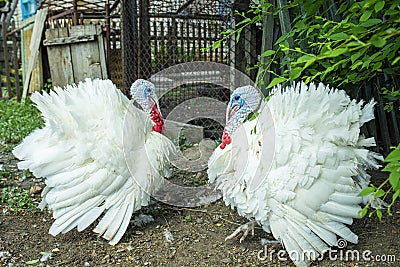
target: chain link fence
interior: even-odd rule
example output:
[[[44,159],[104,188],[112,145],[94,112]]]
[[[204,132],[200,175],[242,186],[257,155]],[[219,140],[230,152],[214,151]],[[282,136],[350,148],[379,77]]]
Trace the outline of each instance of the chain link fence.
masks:
[[[257,38],[254,29],[244,29],[238,42],[235,35],[227,36],[220,33],[235,28],[235,20],[242,20],[234,15],[234,9],[241,10],[242,6],[248,8],[249,1],[216,0],[168,0],[164,1],[150,0],[116,0],[98,1],[58,0],[54,1],[43,0],[38,8],[49,8],[49,14],[46,24],[46,28],[62,27],[92,23],[101,24],[106,42],[108,76],[125,94],[129,95],[129,89],[132,83],[138,78],[149,79],[155,74],[178,64],[197,61],[222,63],[245,73],[253,80],[255,79],[255,70],[249,70],[257,62]],[[230,93],[233,87],[225,87],[216,84],[211,81],[203,80],[175,86],[166,92],[160,89],[161,93],[160,104],[163,116],[167,116],[174,107],[190,99],[198,97],[210,97],[226,103],[229,99]],[[205,136],[210,138],[217,139],[221,136],[222,126],[214,120],[207,118],[196,118],[188,123],[204,127]],[[213,46],[216,41],[221,42],[218,47]]]

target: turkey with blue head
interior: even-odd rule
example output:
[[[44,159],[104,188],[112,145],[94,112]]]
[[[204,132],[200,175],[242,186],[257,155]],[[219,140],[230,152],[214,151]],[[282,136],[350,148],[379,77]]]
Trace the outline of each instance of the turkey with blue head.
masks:
[[[342,90],[331,89],[324,85],[298,83],[284,88],[276,87],[267,102],[263,101],[260,93],[256,88],[249,86],[238,88],[232,94],[227,110],[227,120],[221,144],[214,152],[208,163],[209,182],[215,184],[216,188],[221,191],[226,204],[236,208],[239,215],[249,218],[250,222],[238,228],[227,239],[232,239],[242,232],[241,243],[253,228],[256,223],[282,243],[289,255],[298,255],[291,258],[297,266],[307,266],[341,239],[354,243],[358,243],[358,237],[349,228],[355,218],[359,218],[362,202],[374,200],[358,196],[361,190],[369,185],[370,177],[366,170],[378,168],[382,156],[367,149],[375,145],[374,137],[366,138],[360,133],[360,126],[374,118],[373,108],[374,101],[367,103],[354,101]],[[257,118],[247,119],[250,113],[257,113]]]
[[[159,188],[162,178],[169,174],[169,156],[175,148],[172,142],[162,134],[164,128],[154,85],[147,80],[136,80],[131,87],[132,98],[140,105],[141,109],[135,107],[132,103],[110,80],[87,79],[77,85],[67,85],[64,89],[57,87],[49,93],[33,93],[31,98],[41,112],[45,122],[45,126],[32,132],[13,151],[14,155],[21,160],[18,164],[19,169],[28,169],[37,177],[44,177],[46,186],[42,192],[42,201],[39,206],[43,210],[46,206],[53,212],[54,222],[48,232],[53,235],[67,232],[76,227],[80,232],[101,217],[94,231],[105,238],[113,245],[119,242],[126,230],[134,212],[149,204],[151,194]]]

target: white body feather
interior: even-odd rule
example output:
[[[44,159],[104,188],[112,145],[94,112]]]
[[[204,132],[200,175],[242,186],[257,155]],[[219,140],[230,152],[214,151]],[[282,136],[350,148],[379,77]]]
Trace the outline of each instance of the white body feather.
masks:
[[[164,136],[153,131],[151,122],[148,115],[135,107],[129,99],[118,90],[110,80],[92,80],[88,79],[77,86],[68,85],[65,89],[57,88],[49,94],[34,93],[31,98],[41,112],[45,120],[44,128],[35,130],[16,147],[13,152],[21,161],[17,166],[22,169],[30,169],[36,177],[46,177],[46,186],[42,193],[43,198],[40,208],[47,206],[52,211],[55,221],[48,232],[53,235],[67,232],[75,227],[80,231],[85,229],[104,213],[104,215],[94,230],[113,244],[117,243],[126,231],[133,212],[148,204],[151,195],[159,186],[163,176],[168,170],[168,156],[174,145]]]
[[[378,168],[377,160],[382,160],[381,156],[364,148],[376,145],[373,138],[365,139],[360,134],[360,127],[366,122],[373,119],[373,102],[364,105],[349,98],[344,91],[330,89],[321,84],[317,87],[311,83],[309,88],[303,84],[298,84],[293,88],[288,88],[284,91],[279,88],[271,97],[268,103],[272,118],[264,103],[260,109],[259,119],[246,122],[242,125],[248,136],[247,140],[239,140],[232,135],[232,144],[222,150],[218,147],[210,158],[208,174],[211,182],[216,182],[217,188],[221,190],[226,204],[236,208],[240,215],[257,221],[265,231],[272,233],[276,239],[281,240],[286,250],[302,255],[306,252],[313,251],[317,257],[330,246],[336,245],[338,236],[354,243],[358,241],[357,237],[345,224],[352,224],[353,218],[359,217],[361,198],[357,196],[360,190],[369,184],[370,176],[364,171],[368,168]],[[274,142],[269,145],[275,152],[271,160],[266,160],[267,155],[262,153],[266,141],[265,136],[273,136]],[[307,266],[314,258],[300,258],[293,260],[297,266]],[[254,189],[250,190],[254,178],[261,174],[265,177]]]

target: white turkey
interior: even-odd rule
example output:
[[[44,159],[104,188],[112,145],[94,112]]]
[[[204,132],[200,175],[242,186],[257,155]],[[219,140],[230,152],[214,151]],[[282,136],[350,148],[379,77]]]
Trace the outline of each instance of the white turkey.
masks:
[[[145,80],[136,80],[131,87],[131,94],[143,110],[136,107],[110,80],[88,79],[76,85],[67,85],[64,90],[58,86],[49,94],[34,93],[31,98],[41,112],[45,122],[45,126],[32,132],[13,151],[14,155],[21,160],[18,164],[19,169],[28,169],[37,177],[45,177],[46,186],[42,193],[42,201],[39,206],[42,210],[47,206],[53,212],[54,222],[48,232],[53,235],[67,232],[76,227],[80,231],[84,230],[103,214],[94,231],[108,240],[113,245],[119,242],[127,228],[133,213],[149,203],[150,195],[158,189],[163,177],[169,174],[169,156],[174,150],[174,144],[163,135],[163,122],[153,84]]]
[[[217,189],[221,190],[226,204],[237,209],[238,214],[249,219],[249,223],[240,227],[226,239],[231,239],[243,232],[241,243],[251,230],[254,234],[254,224],[258,223],[264,231],[272,233],[274,237],[281,242],[296,265],[306,266],[329,248],[336,245],[339,237],[353,243],[358,243],[358,237],[347,227],[353,223],[353,218],[359,218],[363,199],[357,194],[369,184],[370,177],[365,170],[369,168],[379,168],[378,161],[383,159],[379,154],[370,151],[366,148],[375,146],[374,138],[364,138],[360,133],[360,126],[374,118],[372,101],[366,104],[350,99],[343,90],[335,90],[323,85],[298,83],[284,88],[277,87],[267,103],[263,102],[258,90],[250,86],[240,87],[233,92],[227,110],[227,123],[224,131],[222,143],[214,152],[209,161],[209,182],[214,183]],[[253,111],[256,119],[245,121]]]

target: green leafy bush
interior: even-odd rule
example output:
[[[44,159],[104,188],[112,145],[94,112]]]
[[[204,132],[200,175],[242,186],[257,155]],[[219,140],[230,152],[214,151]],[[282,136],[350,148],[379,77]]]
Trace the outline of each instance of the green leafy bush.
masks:
[[[360,196],[372,195],[372,196],[380,198],[385,201],[388,201],[387,211],[389,215],[392,215],[391,210],[395,202],[400,196],[400,143],[384,160],[387,164],[382,171],[389,172],[389,177],[378,187],[371,185],[360,192]],[[370,212],[369,215],[370,217],[375,212],[380,220],[382,217],[382,211],[378,208]],[[371,205],[370,201],[362,210],[362,215],[364,216],[368,213],[368,209]],[[389,181],[390,187],[388,190],[384,190],[383,188]],[[386,200],[390,195],[392,200]]]

